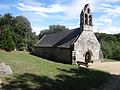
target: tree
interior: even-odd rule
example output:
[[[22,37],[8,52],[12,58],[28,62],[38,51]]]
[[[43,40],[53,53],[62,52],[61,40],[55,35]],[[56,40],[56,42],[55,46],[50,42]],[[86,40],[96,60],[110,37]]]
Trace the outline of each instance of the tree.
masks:
[[[6,27],[3,33],[3,38],[4,36],[3,40],[4,44],[3,43],[4,46],[4,48],[6,51],[10,51],[14,50],[15,45],[13,40],[12,39],[12,34],[10,28],[11,27]]]
[[[103,53],[106,59],[107,58],[120,58],[120,34],[113,34],[115,35],[110,34],[100,33],[95,33],[96,36],[101,45],[101,48]]]
[[[14,33],[15,31],[14,37],[15,39],[14,40],[16,44],[17,48],[17,49],[21,50],[28,49],[28,46],[29,48],[32,44],[32,47],[34,43],[33,43],[31,39],[36,38],[33,40],[37,39],[36,36],[36,34],[34,33],[32,33],[32,29],[30,23],[28,19],[22,16],[17,16],[15,19],[15,28]]]
[[[65,27],[67,26],[59,25],[51,25],[50,24],[49,29],[45,29],[40,31],[40,32],[39,36],[38,34],[40,40],[44,35],[46,35],[59,32],[64,31],[70,30],[69,29]]]
[[[0,37],[1,35],[0,40],[0,48],[2,49],[6,49],[4,50],[10,51],[14,49],[14,41],[12,40],[13,36],[11,32],[13,31],[13,24],[14,18],[10,13],[6,13],[6,14],[3,15],[5,16],[0,16]]]
[[[15,47],[18,50],[26,50],[24,49],[28,50],[29,45],[32,46],[34,45],[37,40],[37,36],[36,34],[32,32],[32,29],[29,21],[26,17],[22,16],[13,17],[10,13],[6,13],[8,14],[4,14],[2,17],[0,14],[0,37],[1,35],[0,40],[0,49],[4,49],[8,51],[10,51],[14,49]]]
[[[27,48],[29,52],[30,50],[30,53],[33,49],[34,44],[36,44],[38,40],[38,35],[37,37],[35,32],[34,32],[30,34],[30,38],[31,38],[29,42],[27,43],[28,47]]]
[[[7,13],[5,14],[3,15],[5,16],[1,16],[0,21],[0,27],[6,26],[4,27],[8,26],[12,26],[13,25],[14,17],[11,15],[13,14]]]
[[[50,25],[49,28],[50,31],[55,33],[58,32],[69,30],[69,29],[62,25]]]

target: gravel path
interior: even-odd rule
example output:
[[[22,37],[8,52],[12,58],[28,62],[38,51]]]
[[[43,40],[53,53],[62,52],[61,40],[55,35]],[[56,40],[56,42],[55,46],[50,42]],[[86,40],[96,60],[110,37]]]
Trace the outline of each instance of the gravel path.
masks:
[[[98,89],[95,90],[120,90],[120,62],[104,62],[102,63],[97,63],[91,64],[89,68],[94,68],[95,70],[95,68],[99,70],[105,71],[111,73],[112,75],[109,79],[107,83],[102,86]]]
[[[102,63],[98,62],[96,63],[91,64],[89,68],[96,68],[96,69],[108,72],[112,74],[120,75],[120,62],[100,62]]]

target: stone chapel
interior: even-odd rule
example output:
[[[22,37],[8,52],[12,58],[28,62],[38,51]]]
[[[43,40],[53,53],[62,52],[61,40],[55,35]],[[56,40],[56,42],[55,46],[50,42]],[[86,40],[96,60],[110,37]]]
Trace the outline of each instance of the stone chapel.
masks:
[[[80,16],[80,27],[70,30],[56,33],[48,35],[44,35],[38,42],[34,47],[33,53],[41,57],[51,59],[55,61],[66,63],[71,63],[82,62],[86,62],[88,63],[96,61],[100,61],[100,55],[101,51],[100,49],[100,45],[95,35],[94,34],[93,30],[92,15],[92,14],[89,3],[88,5],[87,3],[82,10]]]

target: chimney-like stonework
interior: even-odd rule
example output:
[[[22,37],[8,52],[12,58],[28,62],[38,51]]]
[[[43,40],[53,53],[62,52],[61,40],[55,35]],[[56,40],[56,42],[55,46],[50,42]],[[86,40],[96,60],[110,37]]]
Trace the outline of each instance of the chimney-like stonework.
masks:
[[[80,15],[80,28],[83,30],[92,30],[92,25],[93,27],[92,20],[92,15],[91,11],[90,6],[91,5],[87,4],[84,6],[84,10],[83,8]]]

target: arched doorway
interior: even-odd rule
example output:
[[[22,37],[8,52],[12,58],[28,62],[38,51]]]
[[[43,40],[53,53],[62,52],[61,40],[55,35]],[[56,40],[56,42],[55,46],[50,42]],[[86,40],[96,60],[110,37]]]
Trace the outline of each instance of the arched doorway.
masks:
[[[87,51],[85,55],[85,61],[86,63],[90,63],[91,61],[91,56],[92,56],[90,51]]]

